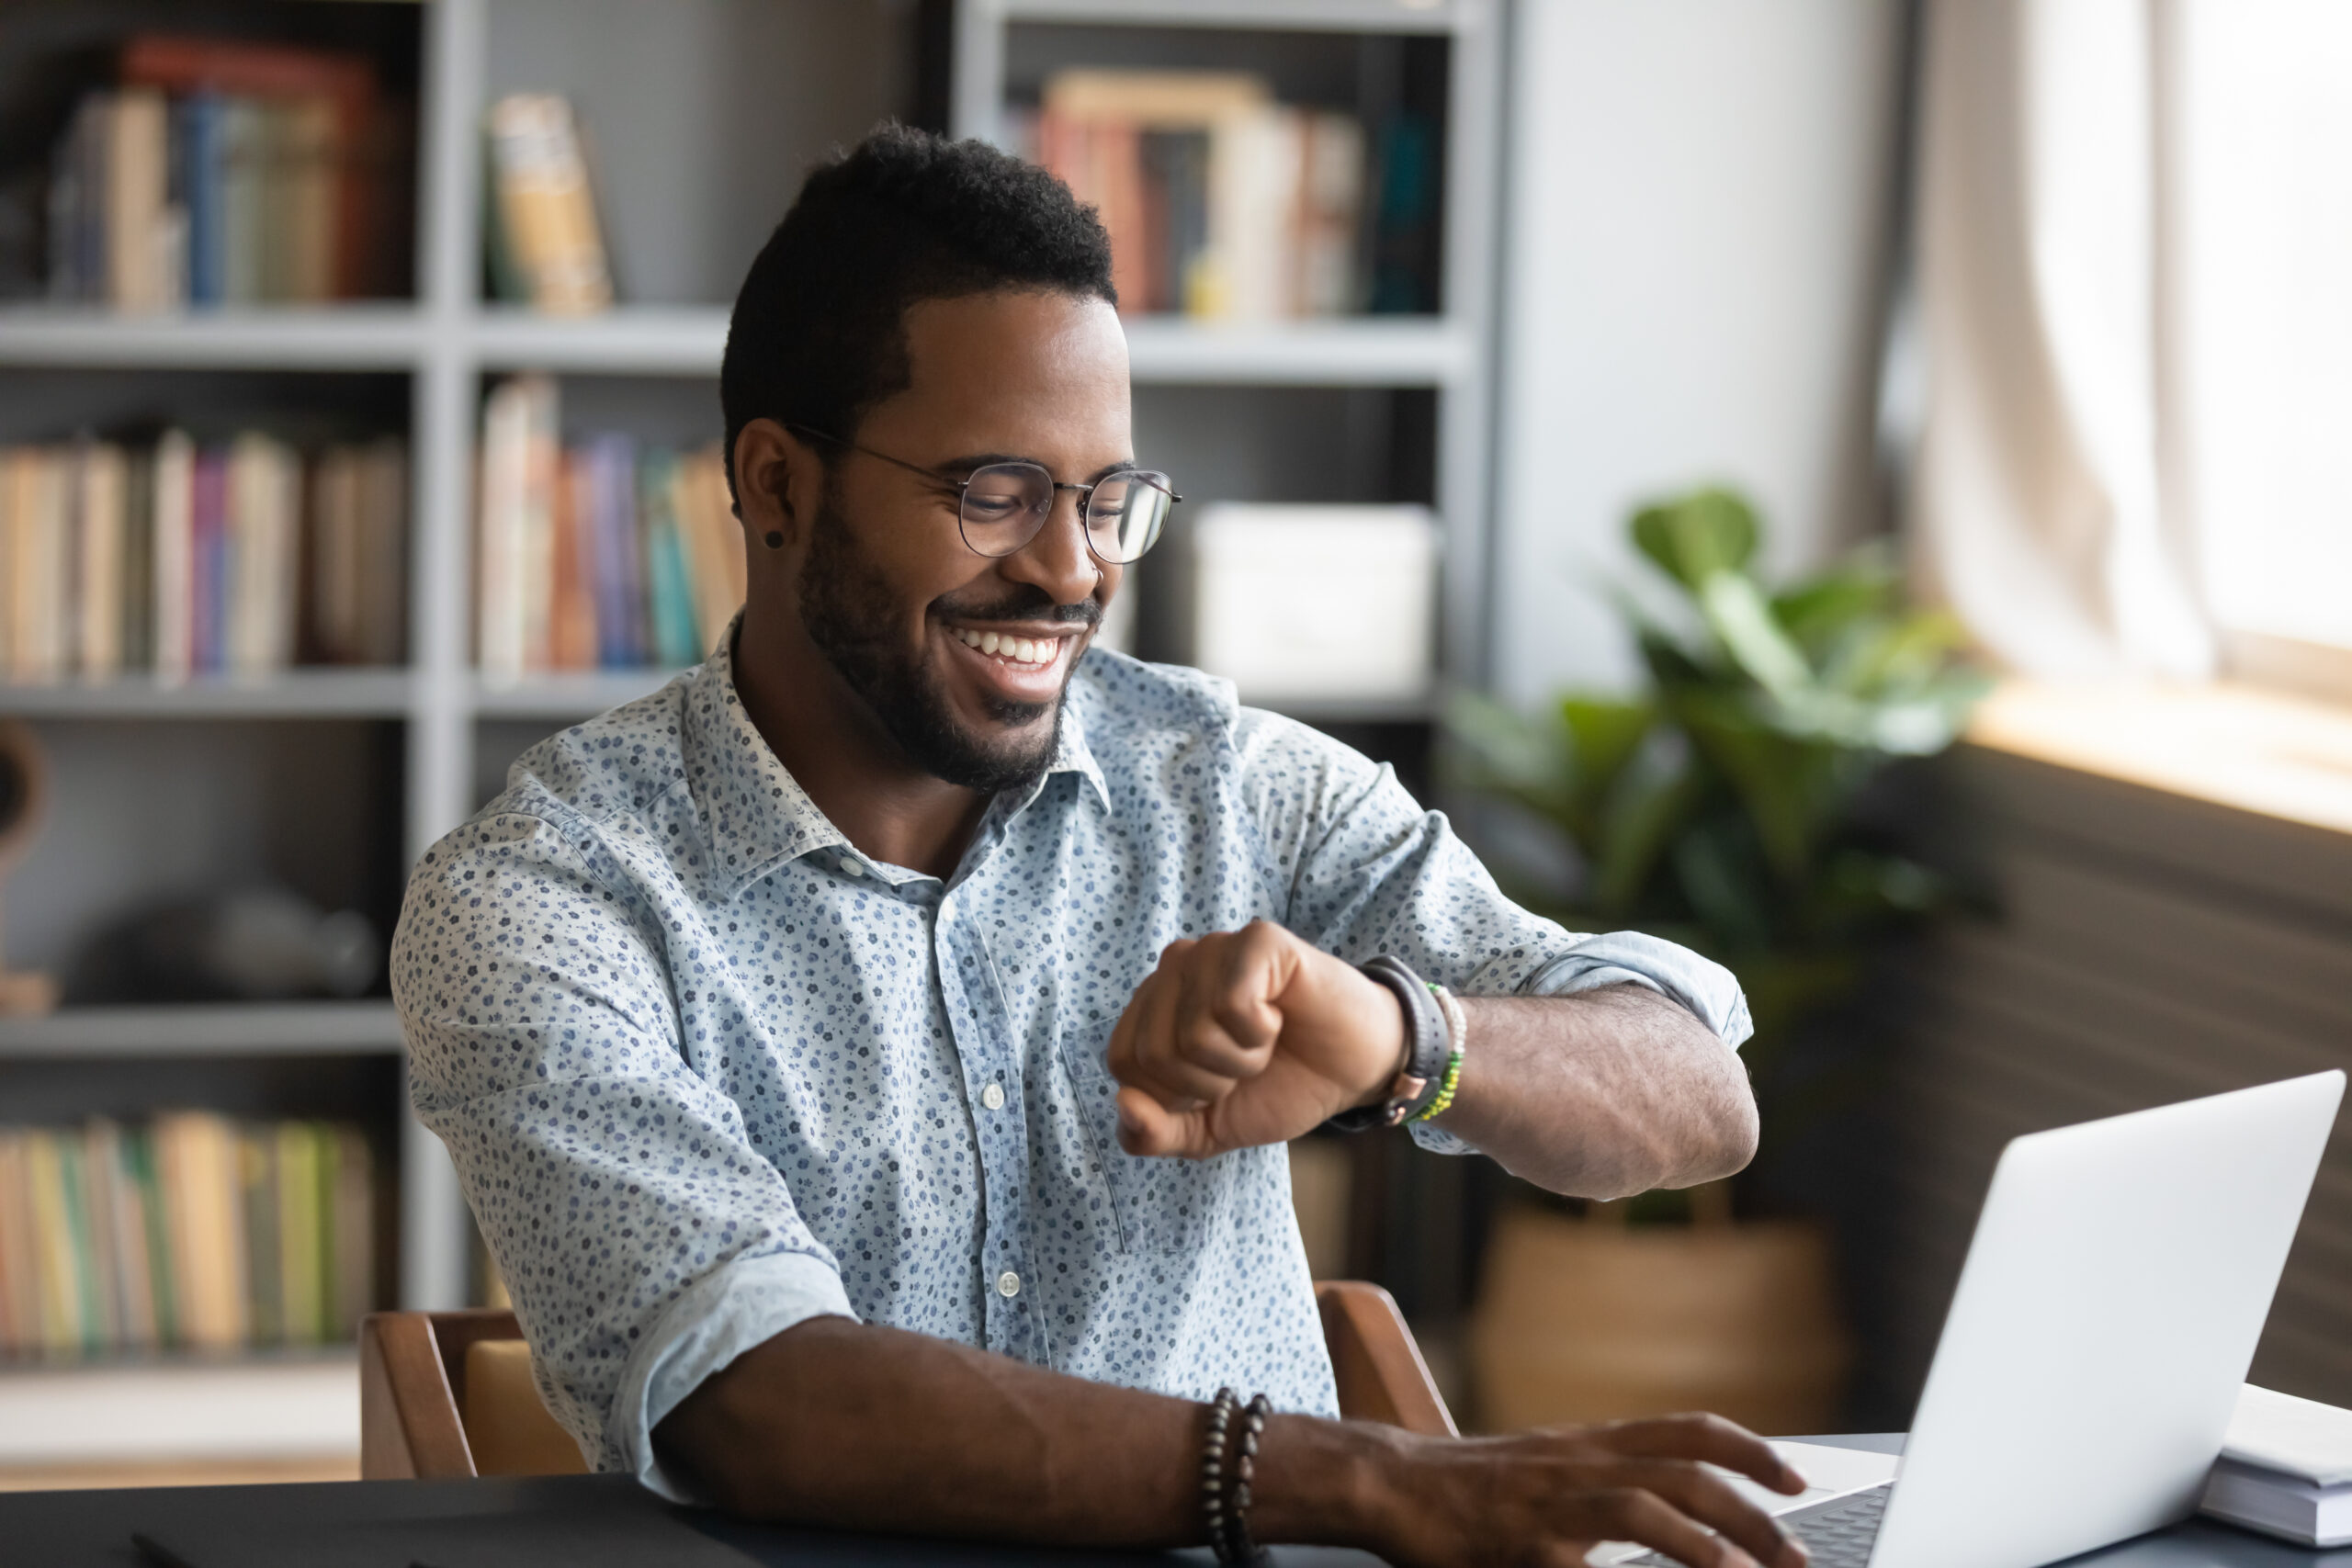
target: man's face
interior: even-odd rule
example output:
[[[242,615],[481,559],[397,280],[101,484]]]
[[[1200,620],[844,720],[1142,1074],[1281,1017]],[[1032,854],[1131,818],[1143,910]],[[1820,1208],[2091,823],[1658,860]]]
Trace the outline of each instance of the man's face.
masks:
[[[872,457],[820,443],[829,478],[801,570],[797,605],[808,636],[919,767],[951,783],[989,793],[1033,779],[1051,758],[1067,681],[1121,578],[1088,550],[1074,493],[1059,492],[1045,527],[1019,552],[994,559],[974,553],[960,536],[954,482],[985,461],[1037,462],[1062,483],[1087,483],[1132,460],[1125,343],[1113,309],[1101,300],[1026,291],[921,302],[905,317],[911,384],[871,411],[850,437],[861,446],[943,475],[940,484]]]

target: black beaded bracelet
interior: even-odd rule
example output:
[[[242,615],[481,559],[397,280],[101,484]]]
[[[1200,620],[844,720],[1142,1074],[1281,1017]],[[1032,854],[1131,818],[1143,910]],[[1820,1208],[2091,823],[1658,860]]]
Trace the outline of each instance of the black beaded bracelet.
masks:
[[[1202,1497],[1208,1543],[1221,1564],[1258,1565],[1267,1558],[1250,1537],[1246,1516],[1251,1502],[1255,1456],[1272,1405],[1263,1393],[1258,1394],[1244,1408],[1231,1387],[1220,1388],[1210,1406],[1202,1462]]]

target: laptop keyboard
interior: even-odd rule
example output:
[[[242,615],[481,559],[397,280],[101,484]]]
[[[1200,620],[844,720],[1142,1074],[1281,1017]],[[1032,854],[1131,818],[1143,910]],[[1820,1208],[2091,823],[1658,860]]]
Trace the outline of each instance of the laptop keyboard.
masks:
[[[1866,1568],[1891,1488],[1891,1483],[1847,1496],[1833,1498],[1779,1517],[1781,1525],[1805,1545],[1810,1554],[1810,1568]],[[1674,1560],[1652,1551],[1630,1560],[1624,1568],[1647,1568],[1674,1564]]]

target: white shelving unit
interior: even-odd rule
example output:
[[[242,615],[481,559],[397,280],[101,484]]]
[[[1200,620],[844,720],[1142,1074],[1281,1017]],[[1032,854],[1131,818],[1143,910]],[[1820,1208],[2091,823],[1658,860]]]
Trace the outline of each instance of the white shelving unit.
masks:
[[[842,50],[904,34],[911,9],[880,1],[847,32],[849,7],[782,0],[652,19],[631,0],[429,0],[422,8],[415,297],[413,302],[133,318],[43,306],[0,308],[0,373],[112,371],[367,373],[406,377],[413,502],[409,667],[392,670],[299,670],[262,682],[203,679],[167,688],[149,679],[0,689],[0,714],[42,720],[392,720],[402,726],[401,849],[404,864],[475,809],[489,725],[501,743],[526,726],[570,722],[656,689],[669,671],[610,671],[491,685],[469,668],[472,447],[484,378],[529,368],[581,378],[715,382],[727,332],[727,307],[712,301],[630,305],[593,320],[544,319],[481,301],[481,110],[492,93],[518,85],[614,93],[588,113],[663,89],[639,71],[702,72],[805,26]],[[953,120],[959,132],[992,134],[1002,91],[1007,29],[1028,23],[1328,30],[1442,37],[1449,40],[1442,307],[1436,314],[1232,328],[1161,319],[1128,325],[1138,388],[1416,389],[1436,393],[1436,500],[1448,531],[1443,678],[1475,682],[1485,676],[1485,469],[1500,15],[1492,0],[961,0],[954,20]],[[0,1060],[65,1055],[104,1059],[398,1053],[398,1023],[383,1003],[352,1007],[95,1010],[0,1026]],[[462,1305],[469,1291],[470,1231],[447,1155],[401,1110],[400,1297],[410,1307]],[[843,86],[796,163],[879,117]],[[1358,723],[1426,722],[1431,706],[1410,703],[1320,716]],[[708,53],[647,61],[673,32]],[[753,124],[775,110],[743,93],[729,111]],[[645,136],[606,135],[607,150],[643,159]],[[619,224],[621,283],[630,287],[629,230]],[[835,89],[804,60],[801,92]],[[636,220],[639,238],[670,221],[660,211]],[[743,40],[694,39],[726,26],[745,28]],[[708,434],[718,434],[715,392],[708,397]],[[705,245],[724,261],[732,240]],[[682,165],[678,180],[714,177]]]

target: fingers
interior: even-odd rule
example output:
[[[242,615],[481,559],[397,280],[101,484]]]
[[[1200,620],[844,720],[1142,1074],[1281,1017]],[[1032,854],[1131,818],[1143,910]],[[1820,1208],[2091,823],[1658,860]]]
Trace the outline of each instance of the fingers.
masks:
[[[1639,1488],[1628,1488],[1606,1495],[1602,1511],[1611,1538],[1636,1541],[1693,1568],[1758,1568],[1759,1560],[1730,1540],[1711,1534],[1654,1493]],[[1759,1561],[1764,1564],[1776,1565],[1776,1556],[1769,1555]]]
[[[1214,1151],[1210,1146],[1205,1110],[1195,1108],[1172,1111],[1144,1090],[1131,1087],[1119,1089],[1115,1100],[1120,1145],[1128,1154],[1142,1156],[1174,1156],[1203,1157]]]
[[[1164,950],[1160,966],[1140,985],[1115,1027],[1105,1062],[1118,1082],[1143,1089],[1170,1111],[1187,1111],[1221,1099],[1238,1083],[1264,1071],[1282,1029],[1282,1015],[1271,999],[1280,984],[1279,964],[1269,961],[1267,934],[1253,930],[1176,942]]]
[[[1793,1495],[1805,1490],[1805,1479],[1757,1435],[1720,1416],[1702,1413],[1620,1423],[1593,1434],[1609,1448],[1622,1455],[1703,1461],[1751,1477],[1771,1489]]]
[[[1694,1461],[1654,1460],[1624,1462],[1615,1475],[1625,1487],[1666,1502],[1681,1517],[1711,1528],[1754,1561],[1770,1568],[1794,1568],[1805,1561],[1804,1547],[1791,1540],[1772,1518],[1718,1476]]]

